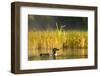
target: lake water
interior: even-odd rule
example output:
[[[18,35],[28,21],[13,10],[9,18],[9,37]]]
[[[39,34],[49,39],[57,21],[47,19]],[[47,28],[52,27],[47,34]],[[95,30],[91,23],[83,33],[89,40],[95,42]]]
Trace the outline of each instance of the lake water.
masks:
[[[28,60],[30,61],[35,60],[52,60],[65,59],[74,59],[87,58],[88,57],[88,53],[87,49],[68,49],[64,50],[60,50],[56,52],[58,54],[54,55],[47,55],[39,56],[41,55],[36,56],[32,55],[34,56],[28,56]]]

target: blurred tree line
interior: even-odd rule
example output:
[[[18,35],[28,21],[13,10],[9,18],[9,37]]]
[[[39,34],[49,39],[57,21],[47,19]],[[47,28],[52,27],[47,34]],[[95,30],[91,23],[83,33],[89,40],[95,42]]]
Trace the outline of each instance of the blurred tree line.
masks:
[[[64,29],[65,30],[83,30],[87,31],[88,27],[88,18],[86,17],[75,17],[61,16],[51,16],[37,15],[28,15],[28,24],[29,30],[49,30],[47,29],[52,30],[57,29],[56,26],[57,24],[59,29],[62,27],[60,26],[65,26]]]

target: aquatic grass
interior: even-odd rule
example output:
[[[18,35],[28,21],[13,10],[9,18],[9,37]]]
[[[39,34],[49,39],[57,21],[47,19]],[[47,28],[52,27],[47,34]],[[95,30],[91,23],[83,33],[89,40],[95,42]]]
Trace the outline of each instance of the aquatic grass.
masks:
[[[28,48],[30,55],[32,52],[36,55],[37,54],[38,56],[38,51],[40,52],[47,53],[47,52],[51,53],[52,51],[51,52],[52,48],[54,48],[66,49],[71,48],[76,49],[77,47],[77,49],[81,48],[85,48],[86,50],[88,43],[88,33],[85,31],[79,31],[75,30],[71,31],[72,30],[64,31],[60,31],[56,30],[54,31],[29,31],[28,34]]]

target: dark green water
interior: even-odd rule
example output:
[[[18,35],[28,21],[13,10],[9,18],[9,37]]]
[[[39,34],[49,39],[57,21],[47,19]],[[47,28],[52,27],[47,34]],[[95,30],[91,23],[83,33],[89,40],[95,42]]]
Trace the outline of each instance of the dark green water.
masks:
[[[53,60],[66,59],[74,59],[87,58],[88,56],[88,55],[87,51],[88,53],[87,49],[65,49],[67,50],[63,50],[59,53],[62,53],[54,56],[55,55],[50,55],[36,56],[32,56],[28,57],[29,62],[30,61],[35,60]]]

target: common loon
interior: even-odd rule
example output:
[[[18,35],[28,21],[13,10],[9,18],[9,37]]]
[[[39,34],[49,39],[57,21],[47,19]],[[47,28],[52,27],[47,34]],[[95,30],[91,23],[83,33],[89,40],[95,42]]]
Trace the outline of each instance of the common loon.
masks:
[[[60,50],[56,48],[53,48],[52,50],[52,54],[46,53],[42,54],[44,53],[41,53],[40,56],[55,56],[56,55],[56,51]]]

